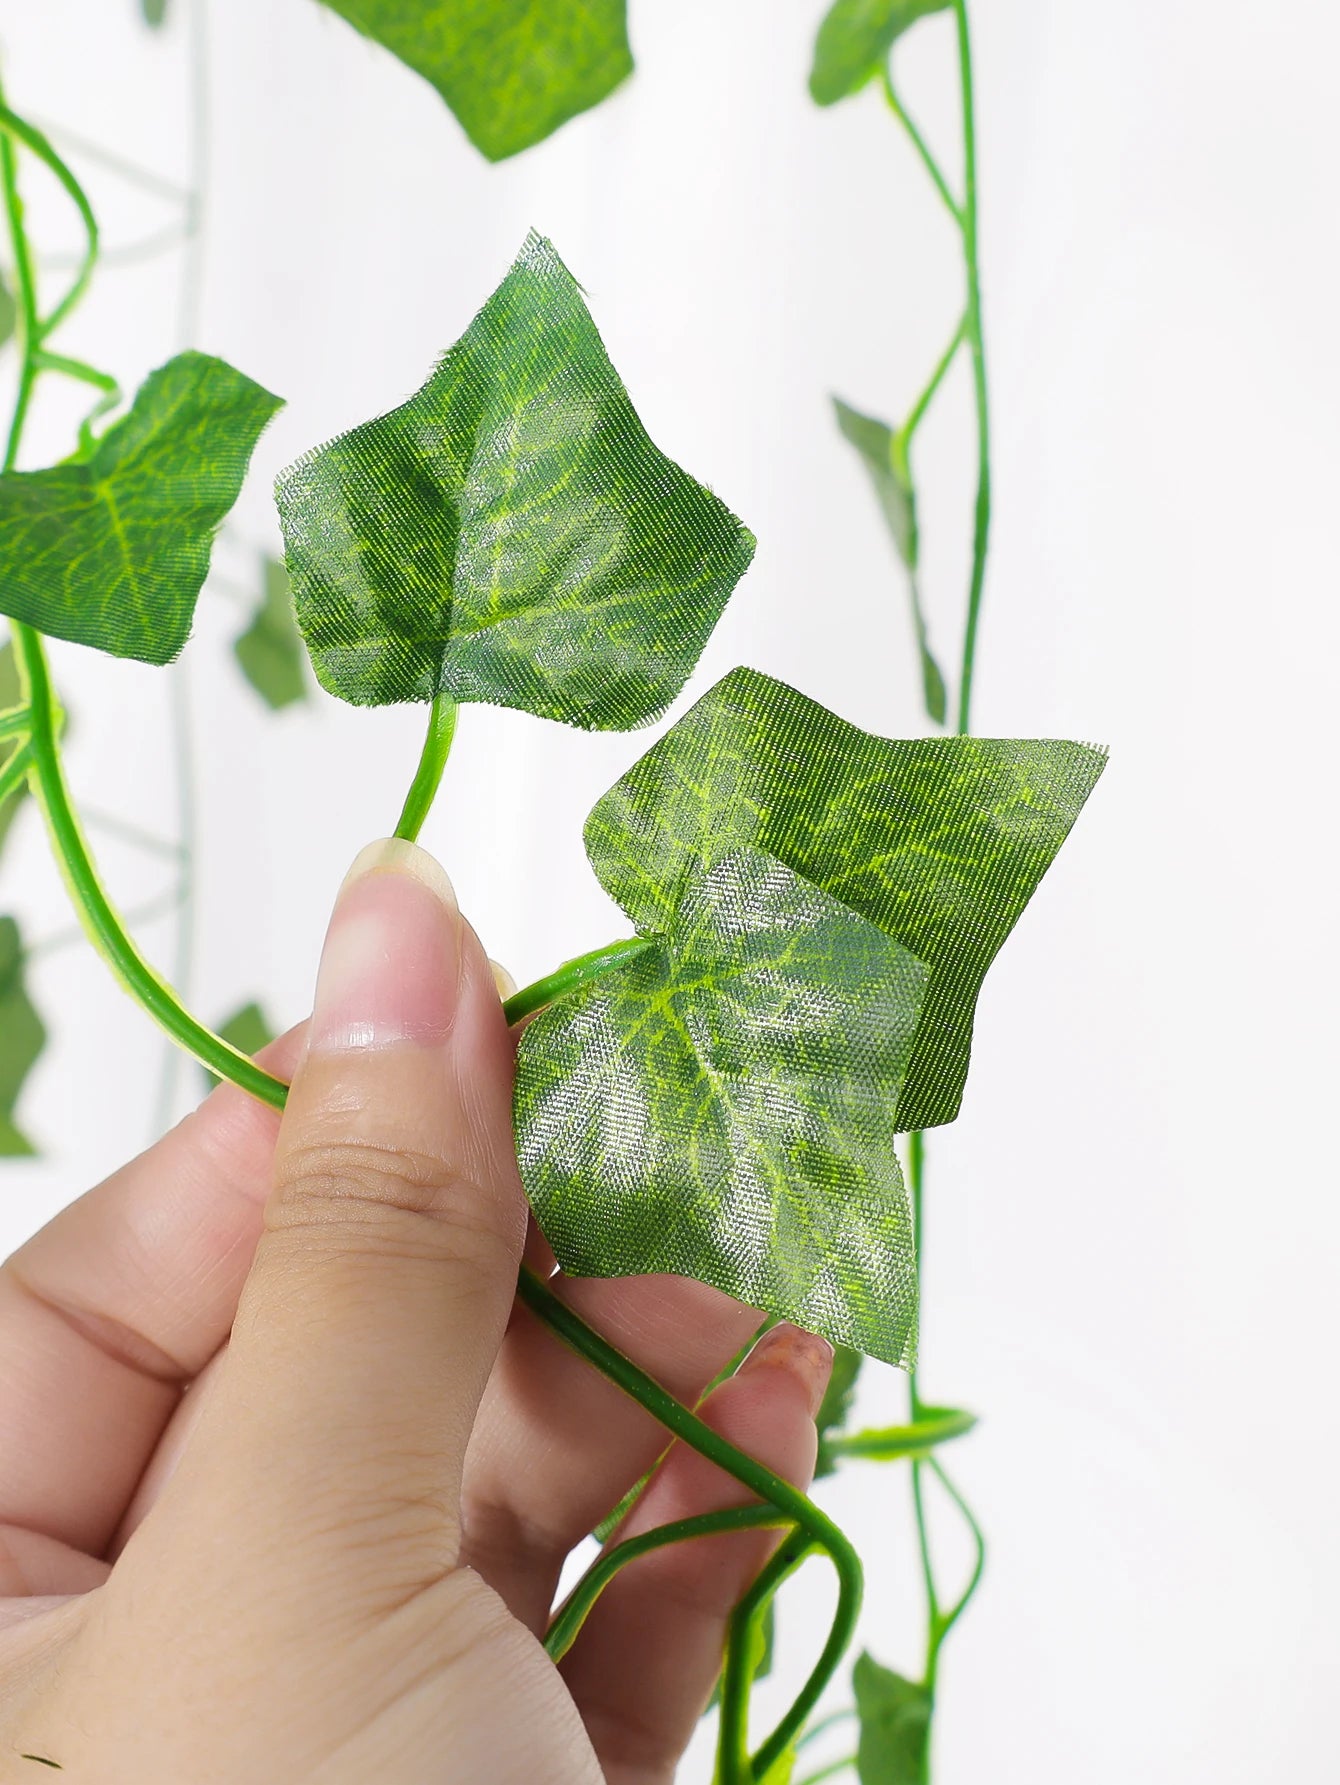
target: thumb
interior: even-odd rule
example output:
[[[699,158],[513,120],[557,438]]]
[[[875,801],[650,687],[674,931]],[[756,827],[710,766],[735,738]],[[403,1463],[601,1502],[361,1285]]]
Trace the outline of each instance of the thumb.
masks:
[[[323,951],[307,1054],[294,1080],[277,1145],[274,1186],[223,1370],[190,1450],[198,1466],[248,1484],[246,1515],[250,1536],[282,1537],[299,1520],[365,1545],[371,1530],[421,1545],[434,1572],[456,1561],[462,1462],[474,1417],[510,1314],[526,1223],[509,1115],[514,1054],[488,960],[435,860],[411,844],[392,839],[362,852],[341,889]]]

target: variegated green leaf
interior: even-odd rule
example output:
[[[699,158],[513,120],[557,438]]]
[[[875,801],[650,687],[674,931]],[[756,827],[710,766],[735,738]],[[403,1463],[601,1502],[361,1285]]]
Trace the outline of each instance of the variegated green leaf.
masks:
[[[853,1684],[860,1723],[857,1770],[861,1785],[926,1785],[932,1709],[932,1699],[926,1688],[875,1662],[868,1654],[861,1654],[853,1668]]]
[[[207,574],[214,531],[237,498],[255,442],[281,401],[221,360],[191,352],[179,355],[147,378],[127,415],[106,431],[87,458],[48,470],[0,475],[0,610],[47,633],[122,656],[162,665],[178,655],[189,634],[198,595]]]
[[[15,1107],[26,1079],[46,1044],[46,1030],[25,988],[24,957],[18,926],[12,916],[0,919],[0,1156],[29,1156],[36,1148],[16,1124]]]
[[[921,962],[878,928],[774,858],[746,844],[682,876],[659,911],[658,934],[645,950],[535,1017],[520,1038],[515,1107],[521,1174],[540,1224],[565,1269],[584,1276],[669,1271],[714,1284],[736,1298],[896,1364],[909,1362],[914,1344],[916,1289],[910,1216],[888,1114],[896,1105],[917,1024],[926,974]]]
[[[234,642],[234,653],[248,683],[273,711],[307,698],[309,688],[304,646],[295,621],[289,579],[282,563],[268,558],[264,565],[262,595],[248,626]]]
[[[952,0],[836,0],[822,21],[817,37],[809,83],[811,95],[818,104],[828,106],[856,92],[878,73],[898,37],[921,18],[948,9]]]
[[[592,729],[634,728],[660,714],[681,689],[753,552],[753,539],[718,500],[659,451],[648,438],[605,351],[575,281],[547,241],[532,235],[506,278],[419,392],[408,403],[313,452],[282,476],[276,491],[299,622],[323,687],[355,705],[428,700],[437,695],[509,706]]]
[[[569,119],[601,102],[633,70],[626,25],[626,0],[325,0],[326,5],[432,83],[476,146],[489,160],[499,161],[541,141]]]

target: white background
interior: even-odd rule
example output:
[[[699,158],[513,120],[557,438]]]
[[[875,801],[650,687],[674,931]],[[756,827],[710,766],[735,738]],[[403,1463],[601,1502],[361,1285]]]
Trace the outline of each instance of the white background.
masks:
[[[990,1574],[943,1665],[937,1785],[1259,1785],[1332,1780],[1340,1565],[1334,1527],[1337,1216],[1330,1116],[1335,1060],[1332,715],[1338,642],[1334,534],[1340,370],[1335,344],[1340,22],[1321,1],[1133,0],[1123,7],[1003,0],[975,7],[998,516],[979,656],[978,729],[1106,741],[1113,761],[1082,822],[986,984],[964,1117],[931,1141],[924,1388],[984,1416],[951,1460],[991,1534]],[[818,0],[634,0],[636,78],[611,102],[501,169],[481,162],[428,88],[307,0],[232,0],[211,10],[208,241],[198,339],[286,397],[217,562],[239,580],[276,540],[268,483],[297,452],[407,396],[499,278],[533,222],[576,271],[652,437],[720,492],[760,537],[757,561],[708,650],[695,690],[740,660],[784,676],[871,730],[922,730],[903,590],[858,466],[828,420],[826,392],[892,417],[908,404],[957,316],[961,278],[948,225],[876,91],[822,114],[803,89]],[[201,839],[194,1002],[211,1019],[258,992],[283,1022],[304,1011],[328,901],[356,848],[394,823],[422,718],[319,705],[268,721],[230,661],[240,610],[210,591],[187,657]],[[429,833],[491,949],[523,980],[625,929],[583,863],[579,819],[641,746],[469,708]],[[11,1244],[150,1135],[163,1050],[82,946],[45,955],[34,985],[56,1033],[21,1106],[44,1157],[0,1171],[0,1240]],[[0,38],[11,103],[180,180],[189,168],[185,32],[144,33],[132,0],[2,0]],[[52,655],[75,718],[70,765],[81,799],[164,832],[176,823],[166,677],[58,645]],[[933,634],[946,662],[956,654],[970,526],[970,406],[963,364],[917,444]],[[823,1496],[872,1559],[865,1639],[887,1663],[916,1667],[917,1590],[900,1473],[853,1470]],[[177,344],[177,261],[110,266],[66,342],[134,382]],[[956,131],[951,26],[931,19],[900,56],[902,86],[951,162]],[[30,814],[6,853],[2,899],[36,940],[67,924],[62,891]],[[80,158],[112,246],[155,233],[173,211]],[[817,1565],[783,1604],[785,1679],[807,1663],[828,1592]],[[99,848],[115,892],[131,906],[163,887],[169,868],[105,839]],[[69,406],[53,402],[30,435],[30,464],[68,451]],[[861,1411],[895,1419],[902,1389],[872,1368]],[[74,245],[64,211],[33,199],[45,242]],[[166,962],[171,925],[143,931]]]

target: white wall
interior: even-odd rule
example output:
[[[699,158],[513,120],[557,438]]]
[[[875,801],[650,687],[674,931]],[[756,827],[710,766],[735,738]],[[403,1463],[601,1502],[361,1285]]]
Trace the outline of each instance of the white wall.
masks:
[[[1340,1575],[1334,1528],[1337,1215],[1328,1102],[1335,1063],[1330,741],[1338,610],[1332,549],[1340,368],[1334,341],[1340,21],[1320,0],[1138,0],[1119,8],[1021,0],[977,7],[986,294],[995,408],[998,517],[979,664],[980,730],[1106,740],[1113,763],[1081,825],[988,982],[965,1115],[931,1144],[925,1389],[984,1414],[953,1460],[992,1538],[988,1582],[945,1659],[940,1785],[1187,1785],[1331,1780]],[[959,275],[942,216],[875,93],[823,115],[803,92],[816,0],[634,0],[638,76],[616,99],[509,166],[486,168],[426,87],[306,0],[233,0],[212,9],[209,227],[200,339],[290,399],[262,446],[223,565],[275,540],[269,478],[303,447],[404,397],[494,284],[532,222],[552,236],[580,279],[652,436],[720,492],[760,536],[758,560],[710,648],[695,688],[741,659],[784,676],[873,730],[921,729],[903,595],[857,468],[827,420],[826,391],[892,414],[911,397],[954,317]],[[267,723],[230,665],[236,610],[209,594],[188,659],[203,836],[194,999],[209,1017],[261,989],[283,1020],[303,1011],[328,901],[355,848],[392,824],[417,749],[418,715],[321,707]],[[581,858],[579,819],[640,746],[472,708],[429,831],[492,949],[524,979],[622,929]],[[82,947],[46,959],[36,989],[63,1018],[22,1108],[46,1155],[0,1176],[0,1239],[12,1243],[149,1134],[161,1046]],[[13,102],[179,177],[186,166],[184,35],[139,32],[133,0],[5,0],[0,35]],[[88,801],[169,830],[174,800],[163,677],[58,646],[55,661],[76,716],[71,772]],[[866,1637],[885,1660],[913,1667],[917,1605],[902,1476],[851,1472],[824,1496],[873,1557]],[[951,656],[966,575],[968,394],[961,368],[919,445],[933,630]],[[175,344],[172,261],[109,269],[68,342],[135,380]],[[3,900],[38,935],[65,924],[61,890],[30,818],[5,859]],[[907,44],[905,85],[948,154],[955,128],[949,27],[935,19]],[[157,228],[165,211],[83,162],[113,245]],[[795,1680],[827,1592],[818,1574],[786,1601],[784,1675]],[[163,867],[106,843],[107,872],[128,903],[163,883]],[[33,432],[33,464],[64,451],[69,411],[53,407]],[[872,1370],[865,1412],[895,1418],[901,1391]],[[71,239],[54,203],[42,228]],[[145,933],[166,960],[169,925]]]

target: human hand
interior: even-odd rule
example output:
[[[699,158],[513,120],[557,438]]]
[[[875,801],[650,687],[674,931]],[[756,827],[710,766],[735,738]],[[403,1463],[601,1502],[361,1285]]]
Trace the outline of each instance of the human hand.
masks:
[[[409,844],[381,844],[362,855],[342,890],[324,950],[313,1019],[261,1058],[294,1083],[284,1120],[227,1085],[147,1153],[68,1208],[0,1268],[0,1595],[0,1779],[35,1781],[42,1761],[89,1785],[363,1785],[374,1778],[472,1785],[660,1785],[669,1779],[716,1677],[727,1614],[777,1538],[760,1530],[672,1546],[629,1566],[608,1589],[559,1669],[539,1645],[564,1558],[664,1450],[664,1431],[512,1301],[520,1257],[546,1275],[553,1263],[527,1217],[510,1136],[511,1043],[486,957],[435,862]],[[705,1286],[675,1278],[566,1282],[551,1285],[584,1318],[690,1405],[755,1328],[758,1316]],[[813,1470],[815,1411],[832,1357],[824,1341],[782,1326],[703,1405],[704,1418],[732,1441],[799,1485]],[[669,1450],[621,1535],[747,1499],[736,1483],[680,1445]]]

